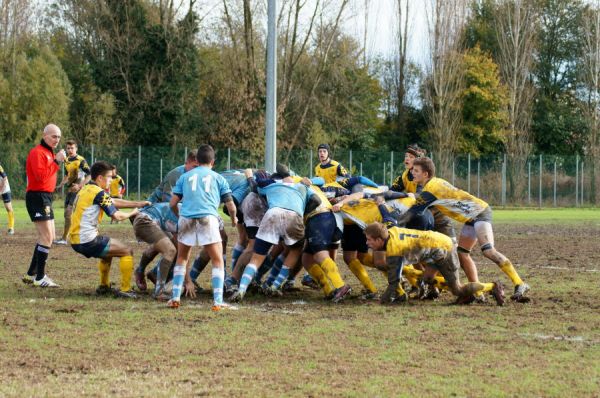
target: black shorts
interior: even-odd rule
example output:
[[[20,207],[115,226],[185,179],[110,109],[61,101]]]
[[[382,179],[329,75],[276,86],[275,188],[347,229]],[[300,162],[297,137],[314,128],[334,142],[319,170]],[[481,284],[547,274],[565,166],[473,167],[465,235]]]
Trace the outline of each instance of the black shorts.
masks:
[[[26,198],[25,196],[27,210],[32,222],[54,220],[54,215],[52,207],[53,194],[49,192],[30,191],[26,193]]]
[[[305,253],[311,254],[337,247],[336,242],[340,240],[343,232],[338,228],[334,214],[330,212],[325,212],[312,217],[306,222],[305,235],[307,240],[307,244],[304,250]]]
[[[64,207],[73,206],[75,199],[77,195],[77,192],[67,192],[64,201]]]
[[[366,237],[363,231],[359,226],[353,224],[351,225],[344,225],[344,229],[342,237],[342,247],[343,251],[357,251],[360,253],[368,253],[368,247],[366,241]]]
[[[100,235],[90,242],[85,243],[81,244],[71,244],[72,248],[77,252],[89,258],[93,257],[96,258],[103,258],[107,255],[110,248],[109,241],[110,243],[110,238],[106,236],[100,236]]]
[[[258,232],[259,227],[249,227],[244,225],[248,239],[255,239]]]
[[[10,191],[1,195],[2,197],[3,203],[10,203],[11,201],[11,193]]]
[[[236,208],[236,216],[238,220],[238,224],[243,224],[244,222],[243,214],[241,210],[241,207],[237,200],[232,195],[232,199]],[[223,213],[228,216],[230,216],[228,211],[227,206],[223,205]]]

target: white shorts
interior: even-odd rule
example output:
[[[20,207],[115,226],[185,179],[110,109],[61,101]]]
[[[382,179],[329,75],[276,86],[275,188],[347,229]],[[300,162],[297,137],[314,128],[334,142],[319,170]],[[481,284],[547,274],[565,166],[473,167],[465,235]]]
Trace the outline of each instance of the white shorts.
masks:
[[[251,192],[244,199],[240,207],[243,215],[244,223],[245,227],[259,227],[264,216],[267,210],[267,206],[264,200],[260,198],[258,194]]]
[[[178,226],[178,240],[179,242],[188,246],[202,246],[222,241],[219,229],[219,218],[215,216],[210,215],[208,216],[196,219],[192,219],[181,216],[179,217]]]
[[[304,225],[302,217],[295,212],[290,210],[275,207],[267,210],[263,218],[256,236],[257,238],[275,245],[282,239],[287,246],[291,246],[304,238]]]

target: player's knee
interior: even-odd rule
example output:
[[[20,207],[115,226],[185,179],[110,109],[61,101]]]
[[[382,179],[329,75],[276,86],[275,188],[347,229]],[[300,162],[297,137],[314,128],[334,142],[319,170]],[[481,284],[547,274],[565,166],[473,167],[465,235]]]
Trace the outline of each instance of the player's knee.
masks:
[[[169,261],[173,261],[176,255],[176,248],[172,244],[168,246],[167,246],[166,250],[162,254],[165,259]]]
[[[461,246],[458,246],[457,249],[458,254],[462,254],[469,255],[471,252],[472,251]]]
[[[481,246],[481,251],[482,251],[485,256],[486,254],[486,252],[494,250],[494,247],[492,243],[487,243]]]

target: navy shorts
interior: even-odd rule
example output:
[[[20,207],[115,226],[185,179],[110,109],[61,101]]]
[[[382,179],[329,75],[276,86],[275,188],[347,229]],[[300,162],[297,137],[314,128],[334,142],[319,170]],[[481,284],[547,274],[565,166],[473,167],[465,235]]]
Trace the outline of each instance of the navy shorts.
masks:
[[[345,225],[342,237],[342,247],[343,251],[357,251],[360,253],[368,253],[368,247],[366,241],[366,237],[363,231],[359,226],[353,224],[351,225]]]
[[[93,257],[96,258],[104,258],[108,254],[110,247],[110,238],[106,236],[100,236],[100,235],[90,242],[85,243],[81,244],[72,244],[72,248],[77,252],[89,258]]]
[[[342,236],[342,231],[338,228],[334,214],[330,212],[326,212],[315,215],[307,221],[305,231],[307,242],[304,252],[310,254],[314,254],[328,249],[337,247],[337,244],[333,243],[340,240]]]
[[[49,192],[31,191],[25,193],[26,207],[31,220],[32,222],[54,220],[54,215],[52,207],[53,194]]]
[[[3,203],[10,203],[11,201],[11,193],[10,191],[1,195],[2,197]]]
[[[64,203],[64,207],[73,206],[75,199],[77,195],[77,192],[67,192],[65,198]]]

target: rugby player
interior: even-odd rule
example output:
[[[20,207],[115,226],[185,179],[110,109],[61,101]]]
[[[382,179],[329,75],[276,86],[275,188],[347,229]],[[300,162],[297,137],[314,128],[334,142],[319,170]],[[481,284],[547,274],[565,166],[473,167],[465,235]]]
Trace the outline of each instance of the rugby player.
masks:
[[[85,158],[77,154],[78,148],[77,143],[73,140],[66,141],[66,149],[67,157],[64,162],[65,176],[57,188],[59,189],[66,185],[67,191],[64,201],[64,218],[65,222],[61,239],[54,242],[56,244],[67,245],[66,239],[71,225],[73,205],[75,198],[80,189],[90,180],[90,168]]]
[[[330,146],[327,144],[320,144],[318,147],[318,152],[319,164],[315,168],[315,176],[323,178],[326,184],[335,182],[338,176],[343,177],[349,176],[347,170],[338,162],[330,158]]]
[[[7,232],[10,236],[14,234],[14,214],[11,201],[11,191],[9,182],[8,177],[1,164],[0,167],[0,192],[4,206],[7,212],[8,223],[8,227]]]

